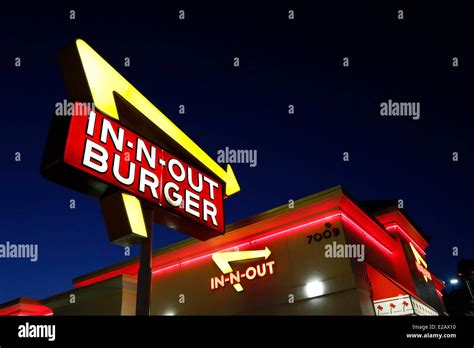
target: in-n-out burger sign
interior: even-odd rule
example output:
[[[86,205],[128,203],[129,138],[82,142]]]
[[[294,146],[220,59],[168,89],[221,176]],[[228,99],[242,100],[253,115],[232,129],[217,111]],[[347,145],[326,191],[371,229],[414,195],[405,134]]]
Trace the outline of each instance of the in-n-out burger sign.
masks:
[[[101,204],[110,240],[121,245],[132,245],[147,238],[147,233],[150,229],[145,211],[154,212],[154,221],[203,240],[224,234],[223,199],[239,191],[239,186],[230,165],[225,170],[209,156],[89,46],[83,40],[77,40],[62,52],[60,59],[70,99],[75,102],[72,117],[53,117],[41,169],[43,176],[54,182],[99,199]],[[89,109],[88,105],[94,105],[94,110]]]
[[[80,103],[76,103],[71,121],[64,154],[65,163],[85,172],[114,186],[188,218],[192,219],[222,233],[224,229],[222,185],[205,174],[112,120],[98,112],[89,109]]]
[[[228,284],[233,286],[236,291],[239,292],[245,290],[241,284],[242,278],[250,281],[270,275],[274,274],[274,269],[275,261],[264,261],[256,265],[249,266],[244,270],[233,270],[229,263],[233,262],[244,261],[260,258],[264,258],[267,260],[271,253],[267,247],[263,250],[235,251],[214,253],[212,256],[213,261],[214,261],[223,274],[219,276],[215,276],[211,277],[211,289],[216,290],[224,287]]]

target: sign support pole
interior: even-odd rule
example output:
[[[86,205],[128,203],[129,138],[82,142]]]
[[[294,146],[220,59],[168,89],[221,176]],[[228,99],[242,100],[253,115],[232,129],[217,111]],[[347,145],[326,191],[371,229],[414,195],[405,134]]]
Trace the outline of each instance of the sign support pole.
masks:
[[[150,314],[151,293],[152,287],[152,257],[153,223],[154,211],[151,209],[143,209],[143,215],[145,220],[148,237],[141,242],[140,249],[140,264],[138,273],[136,305],[136,316],[149,316]]]

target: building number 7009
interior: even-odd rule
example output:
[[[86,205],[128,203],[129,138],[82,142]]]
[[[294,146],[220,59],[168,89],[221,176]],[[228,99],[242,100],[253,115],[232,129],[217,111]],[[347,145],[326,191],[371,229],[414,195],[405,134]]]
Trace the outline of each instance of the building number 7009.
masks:
[[[318,242],[322,240],[323,238],[328,239],[332,237],[332,236],[336,237],[338,236],[340,232],[339,228],[335,227],[333,229],[331,223],[325,223],[325,227],[326,229],[321,233],[316,233],[308,235],[306,235],[307,240],[308,238],[308,243],[306,244],[311,244],[312,241]]]

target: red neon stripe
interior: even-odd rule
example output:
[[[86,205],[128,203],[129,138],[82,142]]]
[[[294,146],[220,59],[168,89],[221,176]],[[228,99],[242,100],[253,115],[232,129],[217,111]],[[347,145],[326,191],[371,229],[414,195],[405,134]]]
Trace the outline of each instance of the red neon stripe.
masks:
[[[382,248],[391,255],[393,254],[390,250],[372,236],[369,234],[352,220],[343,213],[341,213],[341,216],[345,219],[351,224],[358,230],[362,232],[364,235],[370,239],[375,243]]]
[[[152,272],[155,274],[181,267],[184,265],[206,259],[211,257],[214,253],[238,249],[242,247],[248,246],[270,239],[287,234],[332,218],[339,216],[356,228],[354,229],[360,233],[367,239],[372,242],[382,250],[391,255],[394,253],[380,241],[361,227],[341,211],[339,212],[304,223],[300,225],[269,234],[244,243],[214,251],[183,261],[174,263],[160,268],[154,268]],[[84,280],[75,284],[75,286],[80,287],[93,284],[100,281],[107,279],[115,275],[124,274],[136,275],[136,264],[132,264],[121,269],[109,272],[93,277]],[[129,269],[128,273],[123,269]]]
[[[334,214],[324,217],[287,229],[270,234],[266,236],[255,239],[254,240],[237,245],[221,249],[190,259],[168,266],[154,270],[153,273],[159,273],[172,268],[181,267],[186,264],[191,263],[211,257],[214,253],[227,251],[240,248],[244,246],[248,246],[268,239],[272,239],[280,235],[286,234],[329,219],[339,216],[343,218],[374,243],[381,248],[390,255],[394,254],[389,249],[363,229],[356,223],[342,212],[339,212]]]
[[[152,273],[158,273],[173,268],[178,267],[178,268],[188,263],[192,263],[211,256],[216,252],[213,252],[191,259],[162,268],[152,271]],[[241,247],[250,245],[250,241],[245,243],[239,244],[239,245],[223,249],[220,251],[227,251],[241,248]]]
[[[23,309],[19,308],[12,310],[11,307],[7,307],[0,310],[0,316],[50,316],[55,315],[53,311],[49,309],[45,311],[46,310],[39,310],[35,311],[34,309]]]
[[[340,212],[335,214],[315,220],[308,222],[304,224],[293,227],[282,231],[276,232],[266,236],[258,238],[249,243],[253,244],[257,243],[263,240],[269,239],[281,234],[285,234],[306,227],[320,222],[325,220],[330,219],[336,216],[340,216],[341,214]]]
[[[421,253],[425,256],[426,256],[426,252],[408,235],[408,233],[403,230],[399,225],[395,223],[395,224],[386,225],[385,228],[388,229],[398,229],[400,233],[414,245],[420,253]]]
[[[156,270],[152,271],[152,273],[158,273],[172,268],[177,267],[179,268],[180,267],[180,263],[176,263],[178,264],[174,264],[170,266],[169,266]]]
[[[215,252],[212,252],[192,259],[181,262],[181,265],[183,265],[187,263],[191,263],[202,259],[208,257],[212,256]],[[219,251],[220,252],[228,251],[238,249],[242,247],[250,245],[250,242],[246,242],[235,246],[226,248]]]

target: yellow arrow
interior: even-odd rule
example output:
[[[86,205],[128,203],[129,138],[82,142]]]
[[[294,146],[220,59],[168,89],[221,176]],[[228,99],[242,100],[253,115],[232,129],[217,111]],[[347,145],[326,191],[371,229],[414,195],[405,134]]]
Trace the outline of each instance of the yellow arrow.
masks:
[[[225,190],[227,197],[240,191],[240,187],[230,165],[228,163],[226,171],[195,143],[132,85],[122,76],[106,61],[83,40],[77,39],[75,43],[79,53],[81,61],[92,96],[95,106],[112,118],[119,119],[119,117],[113,94],[114,91],[119,94],[131,104],[154,124],[168,135],[191,155],[195,158],[226,184]]]
[[[267,247],[263,250],[240,251],[230,252],[220,252],[212,254],[212,259],[223,273],[224,274],[231,273],[233,270],[229,263],[231,262],[247,260],[257,258],[264,258],[266,259],[270,256],[271,252]],[[240,292],[244,290],[240,282],[233,285],[236,291]]]

